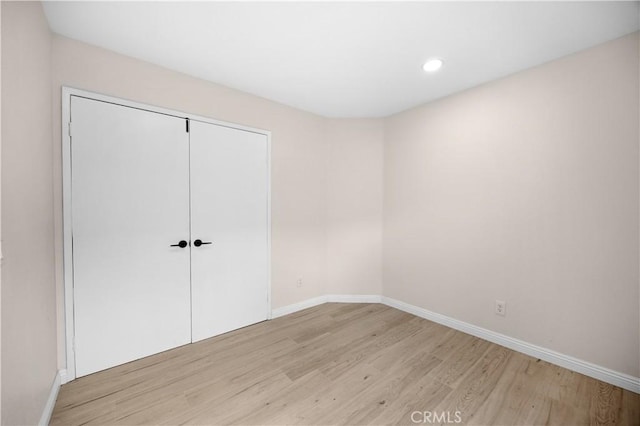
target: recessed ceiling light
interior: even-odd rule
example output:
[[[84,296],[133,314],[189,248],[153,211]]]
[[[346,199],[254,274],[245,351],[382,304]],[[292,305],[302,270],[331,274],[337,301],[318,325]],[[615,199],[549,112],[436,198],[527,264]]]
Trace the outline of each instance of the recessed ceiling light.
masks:
[[[437,71],[441,68],[443,64],[443,60],[442,60],[438,58],[433,58],[426,61],[423,66],[423,71],[431,73]]]

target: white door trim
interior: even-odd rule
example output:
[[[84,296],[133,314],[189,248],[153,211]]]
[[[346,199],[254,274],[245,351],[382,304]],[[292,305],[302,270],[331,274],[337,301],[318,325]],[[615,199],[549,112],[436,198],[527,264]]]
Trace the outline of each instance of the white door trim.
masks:
[[[74,343],[74,307],[73,284],[73,233],[71,211],[71,138],[72,126],[70,126],[71,118],[71,97],[76,96],[119,105],[178,117],[261,134],[267,136],[267,151],[268,155],[267,174],[267,262],[268,314],[271,319],[271,196],[271,132],[269,131],[217,120],[202,116],[154,106],[79,89],[62,86],[62,168],[63,190],[63,270],[64,292],[65,334],[66,372],[63,378],[63,384],[76,379]]]

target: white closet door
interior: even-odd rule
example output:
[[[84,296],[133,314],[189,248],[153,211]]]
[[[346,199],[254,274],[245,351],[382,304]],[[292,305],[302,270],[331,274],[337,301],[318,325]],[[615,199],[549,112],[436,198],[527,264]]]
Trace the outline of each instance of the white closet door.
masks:
[[[268,312],[268,217],[267,213],[268,169],[267,164],[268,158],[267,137],[263,135],[195,121],[191,121],[190,131],[191,185],[192,295],[192,332],[193,342],[266,320]],[[197,240],[206,243],[197,247]]]
[[[189,238],[189,142],[185,119],[73,96],[71,106],[72,134],[72,212],[76,371],[78,377],[191,342],[190,315],[190,248],[169,247]]]

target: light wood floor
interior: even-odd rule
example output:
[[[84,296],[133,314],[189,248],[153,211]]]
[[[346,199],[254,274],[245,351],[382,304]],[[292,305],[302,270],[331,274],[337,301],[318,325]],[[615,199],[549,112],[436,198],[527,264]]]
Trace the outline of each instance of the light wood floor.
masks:
[[[78,379],[62,387],[53,413],[52,424],[308,424],[412,424],[412,419],[423,422],[425,410],[439,416],[436,423],[455,422],[457,410],[463,424],[500,425],[548,424],[565,425],[608,424],[640,424],[640,396],[635,394],[380,304],[326,304],[197,343],[185,346]]]

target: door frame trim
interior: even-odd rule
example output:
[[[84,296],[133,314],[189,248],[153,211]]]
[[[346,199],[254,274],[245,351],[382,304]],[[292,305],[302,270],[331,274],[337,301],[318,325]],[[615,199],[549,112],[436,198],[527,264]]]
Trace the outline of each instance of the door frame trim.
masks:
[[[63,384],[76,379],[74,341],[75,337],[74,326],[73,263],[73,232],[71,210],[71,136],[69,123],[71,122],[71,100],[72,96],[85,98],[177,117],[264,135],[267,137],[267,319],[272,319],[271,258],[271,131],[218,120],[203,116],[165,108],[62,85],[61,108],[62,121],[61,125],[62,155],[62,171],[63,241],[63,280],[64,284],[65,344],[66,374],[63,378]]]

